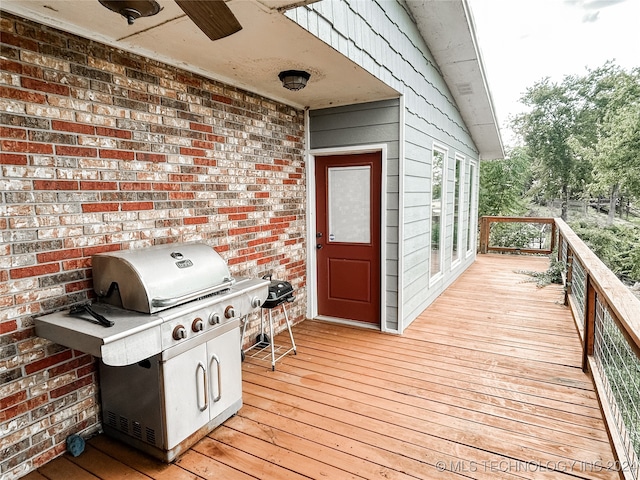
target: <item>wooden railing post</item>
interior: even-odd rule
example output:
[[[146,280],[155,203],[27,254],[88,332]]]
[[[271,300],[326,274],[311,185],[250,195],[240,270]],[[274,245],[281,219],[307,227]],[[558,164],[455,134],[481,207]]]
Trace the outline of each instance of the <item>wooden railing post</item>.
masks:
[[[480,220],[480,254],[486,254],[488,250],[490,231],[490,226],[489,217],[483,216]]]
[[[589,363],[587,359],[594,354],[595,336],[596,299],[596,291],[592,282],[591,275],[587,273],[586,278],[584,305],[584,334],[583,357],[583,363],[582,368],[584,372],[587,372]]]

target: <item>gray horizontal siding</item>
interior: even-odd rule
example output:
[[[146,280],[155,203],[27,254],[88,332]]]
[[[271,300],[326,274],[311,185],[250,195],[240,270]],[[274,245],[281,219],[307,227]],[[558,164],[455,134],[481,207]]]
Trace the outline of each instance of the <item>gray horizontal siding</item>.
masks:
[[[388,329],[395,331],[398,327],[398,270],[399,178],[399,162],[400,104],[398,99],[309,111],[309,132],[311,149],[338,148],[354,146],[364,146],[374,144],[385,144],[387,149],[386,178],[386,190],[385,194],[386,204],[385,222],[386,245],[382,247],[385,254],[386,280],[387,290],[384,295],[386,306],[384,321]]]
[[[289,17],[399,92],[403,97],[404,138],[402,163],[403,189],[399,202],[404,208],[401,216],[397,210],[388,219],[401,218],[403,223],[397,227],[403,237],[401,245],[396,246],[403,256],[398,280],[403,287],[402,298],[403,326],[407,325],[453,281],[473,261],[473,256],[465,257],[467,223],[465,203],[460,206],[463,216],[461,264],[453,270],[451,259],[451,244],[453,240],[453,173],[451,166],[457,152],[468,159],[478,159],[478,151],[430,52],[402,1],[386,0],[330,0],[311,4],[286,12]],[[385,121],[385,113],[375,110],[381,105],[369,104],[371,110],[363,108],[331,109],[331,118],[322,118],[320,113],[312,115],[311,148],[354,145],[375,141],[392,134],[395,127]],[[434,141],[447,149],[445,209],[442,231],[446,243],[442,277],[435,283],[429,281],[431,182],[431,152]],[[389,174],[387,198],[389,205],[400,184],[397,174]],[[399,172],[398,143],[389,142],[390,167]],[[387,233],[391,240],[391,233],[391,225],[387,225]],[[388,325],[392,315],[388,311]]]

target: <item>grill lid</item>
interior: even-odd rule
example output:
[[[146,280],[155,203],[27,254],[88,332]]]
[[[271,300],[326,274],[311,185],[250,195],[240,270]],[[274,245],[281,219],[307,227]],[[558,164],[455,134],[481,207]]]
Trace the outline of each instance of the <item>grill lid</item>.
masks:
[[[214,249],[204,244],[192,243],[188,244],[170,244],[138,249],[97,254],[92,256],[94,290],[102,301],[127,309],[145,313],[152,313],[184,303],[229,288],[234,282],[226,263]]]

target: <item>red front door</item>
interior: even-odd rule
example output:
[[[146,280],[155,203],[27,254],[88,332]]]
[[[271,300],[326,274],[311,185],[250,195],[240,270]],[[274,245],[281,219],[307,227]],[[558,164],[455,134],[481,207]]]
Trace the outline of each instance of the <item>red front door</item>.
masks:
[[[380,216],[381,184],[381,153],[316,157],[316,210],[317,214],[316,233],[318,304],[318,314],[322,316],[380,324]]]

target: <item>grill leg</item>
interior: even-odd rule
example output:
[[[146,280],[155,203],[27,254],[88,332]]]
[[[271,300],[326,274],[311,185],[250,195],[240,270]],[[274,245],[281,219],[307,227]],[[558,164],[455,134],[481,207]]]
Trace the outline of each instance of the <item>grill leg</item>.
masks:
[[[285,319],[292,346],[294,354],[297,355],[297,352],[296,347],[291,328],[291,326],[286,307],[284,302],[282,305],[282,307],[285,317]]]
[[[275,358],[274,337],[274,331],[272,317],[272,309],[269,309],[268,313],[271,338],[270,346],[271,346],[272,371],[275,371],[275,362],[276,362]]]

